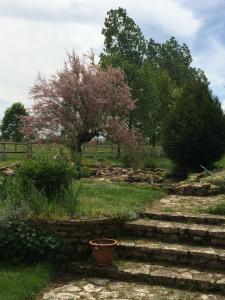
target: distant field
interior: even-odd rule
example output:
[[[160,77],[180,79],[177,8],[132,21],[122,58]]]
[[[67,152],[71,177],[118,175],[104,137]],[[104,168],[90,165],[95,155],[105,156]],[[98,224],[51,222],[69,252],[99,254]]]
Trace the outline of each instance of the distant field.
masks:
[[[117,159],[117,151],[116,146],[106,145],[88,146],[83,147],[83,163],[89,165],[94,165],[104,163],[111,165],[112,164],[122,165],[121,160]],[[161,147],[156,147],[156,152],[157,156],[153,157],[152,152],[153,151],[151,146],[144,146],[145,157],[150,159],[151,163],[156,167],[166,169],[168,170],[173,168],[172,162],[166,157],[163,154]],[[33,158],[38,153],[42,151],[49,151],[55,153],[61,148],[66,152],[68,151],[64,146],[57,144],[50,143],[48,144],[32,144]],[[0,167],[12,163],[26,159],[27,157],[26,153],[18,153],[16,154],[12,153],[6,154],[5,159],[1,153],[0,153]],[[215,166],[221,168],[225,168],[225,154],[221,160],[216,163]],[[17,145],[16,151],[26,151],[26,146],[22,145]],[[15,146],[13,145],[6,145],[6,151],[15,151]],[[2,149],[0,144],[0,152]]]
[[[121,164],[120,160],[117,159],[117,149],[116,145],[102,145],[92,146],[88,145],[83,147],[83,154],[82,154],[84,161],[88,163],[93,164],[97,162],[102,163],[100,162],[105,162],[109,164]],[[163,153],[161,147],[156,147],[156,155],[157,156],[153,157],[153,148],[150,146],[144,146],[144,154],[146,158],[152,157],[152,161],[157,163],[158,167],[160,167],[160,163],[161,161],[162,167],[170,165],[170,161],[164,157],[163,158]],[[33,144],[32,147],[33,158],[39,151],[46,151],[57,152],[61,147],[65,152],[69,151],[63,146],[58,144],[54,144]],[[0,166],[3,165],[8,164],[12,162],[19,161],[27,158],[27,153],[7,153],[4,155],[0,153]],[[6,152],[11,152],[15,151],[22,152],[26,152],[26,145],[16,145],[18,146],[7,144],[6,147]],[[2,148],[0,144],[0,151],[2,153]]]
[[[111,164],[115,164],[120,165],[122,164],[121,160],[117,159],[117,153],[116,146],[108,145],[99,145],[97,146],[85,146],[83,149],[83,163],[89,165],[94,165],[104,163],[111,165]],[[152,156],[152,146],[145,146],[145,157],[150,159],[150,160],[155,167],[160,168],[166,169],[168,170],[173,168],[173,164],[168,158],[164,156],[162,151],[160,147],[157,148],[155,157]],[[32,144],[33,156],[34,156],[41,151],[47,152],[45,151],[57,152],[61,147],[65,152],[69,151],[63,146],[58,144],[54,144]],[[12,163],[26,159],[27,157],[26,153],[19,153],[15,154],[11,153],[7,154],[5,159],[1,153],[0,153],[0,167]],[[216,163],[215,166],[221,168],[225,168],[225,154],[221,160]],[[16,146],[12,145],[7,145],[6,148],[7,151],[14,151]],[[22,145],[18,145],[16,150],[22,151],[26,151],[26,146]],[[0,146],[0,152],[1,152],[1,144]]]

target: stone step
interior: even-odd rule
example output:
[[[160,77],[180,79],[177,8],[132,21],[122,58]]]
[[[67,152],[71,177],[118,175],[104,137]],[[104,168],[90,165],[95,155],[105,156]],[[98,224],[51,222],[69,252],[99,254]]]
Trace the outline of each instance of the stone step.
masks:
[[[168,221],[186,223],[204,224],[209,225],[220,225],[225,224],[225,216],[214,215],[206,214],[202,214],[194,215],[184,214],[177,212],[170,213],[168,212],[159,212],[145,211],[140,214],[141,219],[142,218],[148,218],[153,220]]]
[[[208,225],[190,224],[174,222],[159,221],[155,220],[145,219],[139,219],[134,221],[123,223],[123,235],[131,237],[145,237],[172,242],[196,243],[214,246],[225,246],[225,225]]]
[[[221,249],[208,247],[203,247],[191,245],[179,244],[162,242],[154,240],[144,239],[124,239],[118,242],[117,253],[119,257],[127,258],[132,259],[137,259],[141,261],[151,262],[154,261],[162,261],[169,264],[195,266],[204,268],[208,268],[216,270],[225,270],[225,249]]]
[[[193,289],[206,292],[207,291],[225,293],[225,273],[211,272],[204,272],[197,269],[193,269],[181,267],[172,267],[159,264],[148,264],[141,262],[120,260],[116,260],[113,267],[99,267],[95,265],[76,263],[71,264],[71,270],[76,274],[83,276],[93,276],[101,278],[106,278],[126,281],[139,282],[176,288]]]

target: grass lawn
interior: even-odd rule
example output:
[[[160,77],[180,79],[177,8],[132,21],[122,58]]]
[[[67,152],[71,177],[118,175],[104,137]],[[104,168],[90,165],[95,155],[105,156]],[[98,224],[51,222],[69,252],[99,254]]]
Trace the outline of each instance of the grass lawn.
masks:
[[[78,204],[75,207],[72,197],[71,201],[68,196],[64,201],[60,199],[49,202],[44,201],[42,204],[40,198],[38,198],[38,202],[41,209],[37,215],[34,214],[30,216],[37,216],[41,218],[60,219],[68,219],[72,209],[74,213],[72,219],[85,219],[105,217],[119,217],[125,219],[135,218],[138,212],[142,210],[145,204],[150,203],[155,200],[161,198],[164,194],[161,190],[152,188],[147,186],[142,186],[127,184],[121,184],[101,182],[90,180],[82,180],[80,181],[74,181],[72,188],[75,192],[81,184]]]
[[[0,300],[30,300],[35,298],[40,291],[44,286],[49,283],[51,277],[49,269],[45,264],[39,264],[31,266],[17,266],[1,265],[0,263]]]
[[[100,216],[118,216],[124,218],[135,217],[137,212],[141,210],[145,204],[150,203],[155,200],[160,198],[163,196],[163,192],[157,189],[141,186],[126,184],[113,184],[101,183],[93,181],[83,181],[81,189],[80,201],[77,208],[77,212],[78,216],[92,218]],[[75,187],[76,185],[79,183],[75,183]]]
[[[168,171],[168,170],[172,170],[174,166],[174,165],[171,160],[166,157],[153,157],[149,160],[154,164],[155,168],[159,168],[164,169]]]

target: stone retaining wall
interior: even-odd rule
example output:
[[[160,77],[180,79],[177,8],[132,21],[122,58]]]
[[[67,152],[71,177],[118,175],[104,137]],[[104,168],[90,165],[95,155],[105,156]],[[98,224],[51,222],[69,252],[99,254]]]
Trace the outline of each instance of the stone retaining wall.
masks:
[[[121,227],[121,221],[116,218],[102,218],[104,219],[81,220],[54,221],[44,220],[31,220],[31,223],[38,229],[46,233],[52,234],[61,238],[69,245],[71,252],[75,256],[81,256],[86,255],[90,253],[89,240],[95,239],[99,237],[117,238],[120,233]]]

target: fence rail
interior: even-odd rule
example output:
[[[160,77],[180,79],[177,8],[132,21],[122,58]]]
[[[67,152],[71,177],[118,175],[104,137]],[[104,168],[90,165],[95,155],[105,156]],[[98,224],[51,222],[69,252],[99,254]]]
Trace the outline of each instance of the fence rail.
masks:
[[[84,156],[90,156],[97,157],[102,156],[117,157],[118,152],[117,151],[117,145],[113,144],[99,144],[95,145],[85,145],[82,150]],[[164,155],[164,153],[161,146],[157,146],[154,148],[155,147],[148,145],[144,145],[146,146],[140,146],[140,149],[141,147],[143,151],[145,156],[148,156],[155,157],[153,156],[160,157]],[[121,147],[121,153],[123,152],[124,148],[125,147]]]
[[[0,154],[3,160],[7,159],[8,154],[26,154],[27,158],[32,158],[32,143],[30,142],[25,143],[9,142],[0,142]]]
[[[19,143],[13,142],[0,142],[0,158],[6,160],[10,155],[19,154],[23,154],[28,158],[32,158],[34,153],[40,151],[38,150],[47,151],[52,148],[56,149],[64,146],[63,145],[52,143],[48,143],[40,144],[28,142]],[[112,158],[116,158],[118,155],[118,149],[117,145],[113,144],[99,144],[93,145],[87,144],[82,147],[82,155],[86,157],[97,158],[105,157]],[[154,149],[151,145],[139,146],[143,151],[145,156],[155,157],[159,157],[164,156],[164,154],[161,146],[156,146]],[[120,151],[123,153],[125,147],[121,147]]]

